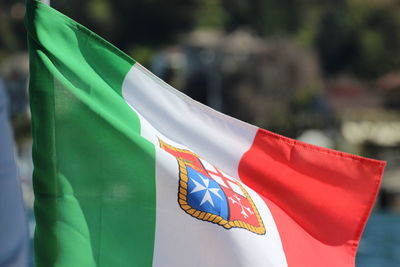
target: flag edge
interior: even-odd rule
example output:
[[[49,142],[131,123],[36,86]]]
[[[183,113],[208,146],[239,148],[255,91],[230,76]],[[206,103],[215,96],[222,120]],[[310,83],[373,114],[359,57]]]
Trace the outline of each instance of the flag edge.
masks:
[[[286,143],[291,146],[295,146],[297,148],[307,150],[324,154],[349,160],[357,161],[374,167],[383,168],[385,167],[387,163],[386,161],[378,160],[349,153],[329,148],[319,146],[304,142],[291,138],[269,131],[265,129],[260,128],[260,133],[261,135],[270,137],[280,142]]]
[[[26,0],[26,11],[24,21],[25,27],[27,31],[28,36],[41,46],[43,46],[36,39],[32,34],[29,26],[33,21],[29,21],[29,17],[35,12],[34,9],[39,8],[45,9],[57,18],[63,22],[70,27],[75,29],[92,38],[105,46],[114,52],[119,56],[120,56],[130,64],[133,66],[137,63],[137,61],[110,42],[94,32],[87,27],[83,25],[52,7],[48,5],[43,3],[39,0]]]

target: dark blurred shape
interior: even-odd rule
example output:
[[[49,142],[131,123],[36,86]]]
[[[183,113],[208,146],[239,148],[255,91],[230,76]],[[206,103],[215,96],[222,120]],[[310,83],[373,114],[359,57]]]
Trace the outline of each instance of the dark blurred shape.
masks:
[[[278,34],[282,35],[295,33],[299,29],[301,25],[300,21],[303,14],[302,9],[303,3],[299,0],[281,1],[283,0],[222,0],[221,2],[223,7],[229,15],[227,21],[226,27],[229,31],[236,30],[244,26],[252,28],[260,35],[274,35]]]
[[[400,72],[389,72],[389,73],[380,78],[377,83],[377,87],[381,94],[384,98],[384,104],[386,108],[391,109],[395,109],[400,110]]]
[[[313,52],[306,48],[298,45],[286,38],[262,38],[248,29],[244,28],[225,34],[219,31],[199,30],[192,32],[189,36],[185,46],[185,56],[187,64],[185,91],[193,98],[227,114],[268,129],[274,129],[289,136],[295,136],[301,133],[304,129],[311,128],[323,129],[331,127],[333,120],[326,97],[322,91],[323,85],[319,70],[318,61]]]
[[[371,0],[367,0],[363,1],[357,0],[346,1],[342,0],[329,0],[326,4],[318,30],[315,41],[315,46],[318,52],[325,75],[330,76],[345,73],[351,74],[363,79],[369,80],[374,79],[392,70],[400,67],[400,51],[398,48],[400,45],[400,22],[398,19],[398,13],[400,9],[398,1],[390,0],[381,1]]]
[[[380,190],[378,202],[379,207],[383,210],[388,210],[390,206],[394,205],[393,204],[394,198],[393,193],[386,189],[387,188],[383,188]]]
[[[343,71],[350,63],[354,61],[357,54],[356,39],[355,41],[356,36],[352,31],[351,27],[345,24],[347,22],[343,18],[346,14],[347,9],[343,0],[338,0],[334,1],[328,1],[328,7],[323,15],[316,39],[316,46],[323,70],[328,74],[336,74]]]
[[[52,6],[75,19],[79,22],[87,26],[116,45],[123,50],[128,51],[133,47],[141,45],[155,46],[165,44],[169,44],[177,40],[181,33],[191,29],[195,24],[195,14],[202,1],[196,0],[172,0],[168,1],[152,0],[153,1],[143,0],[128,1],[124,0],[95,0],[84,2],[77,0],[61,0],[52,2]]]
[[[23,18],[25,14],[25,8],[24,4],[19,2],[12,5],[10,12],[11,17],[14,19],[19,19],[19,20],[23,19]]]
[[[17,179],[17,170],[15,162],[14,147],[8,113],[8,99],[2,81],[0,80],[0,152],[0,237],[0,266],[15,267],[21,267],[28,266],[28,258],[29,250],[27,222],[24,209],[20,185]]]
[[[26,40],[25,31],[23,23],[23,18],[25,11],[24,0],[1,0],[0,3],[0,61],[9,55],[9,53],[16,52],[23,50],[26,50]]]
[[[6,90],[10,98],[10,113],[12,120],[19,118],[17,117],[25,116],[28,109],[28,104],[27,81],[29,64],[28,57],[27,53],[16,53],[6,58],[0,65],[0,73],[4,80]]]

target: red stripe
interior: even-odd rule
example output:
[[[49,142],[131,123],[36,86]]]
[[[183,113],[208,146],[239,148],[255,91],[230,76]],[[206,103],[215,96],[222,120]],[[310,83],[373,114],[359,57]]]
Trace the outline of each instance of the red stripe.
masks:
[[[377,195],[385,162],[368,159],[303,143],[260,129],[257,133],[253,144],[249,151],[244,154],[239,165],[239,175],[242,181],[252,188],[262,196],[272,212],[279,231],[289,266],[326,267],[331,266],[340,267],[354,266],[355,256],[360,237]]]

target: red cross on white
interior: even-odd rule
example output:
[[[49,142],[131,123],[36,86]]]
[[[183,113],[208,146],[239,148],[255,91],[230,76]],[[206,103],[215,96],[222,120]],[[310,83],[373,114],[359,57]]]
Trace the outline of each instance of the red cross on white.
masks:
[[[244,197],[246,197],[245,196],[243,192],[237,183],[238,183],[235,179],[224,173],[211,164],[204,160],[200,159],[204,167],[207,171],[211,177],[215,181],[222,186],[223,186]]]

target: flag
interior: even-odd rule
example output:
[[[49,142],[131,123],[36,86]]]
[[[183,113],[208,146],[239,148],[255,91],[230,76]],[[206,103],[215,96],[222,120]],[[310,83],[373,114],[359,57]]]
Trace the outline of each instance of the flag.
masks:
[[[360,237],[376,197],[385,163],[307,144],[281,136],[227,116],[197,102],[172,88],[125,54],[89,30],[48,6],[32,0],[27,2],[26,22],[30,57],[30,95],[32,118],[36,230],[35,237],[36,266],[319,266],[354,266],[355,256]]]

